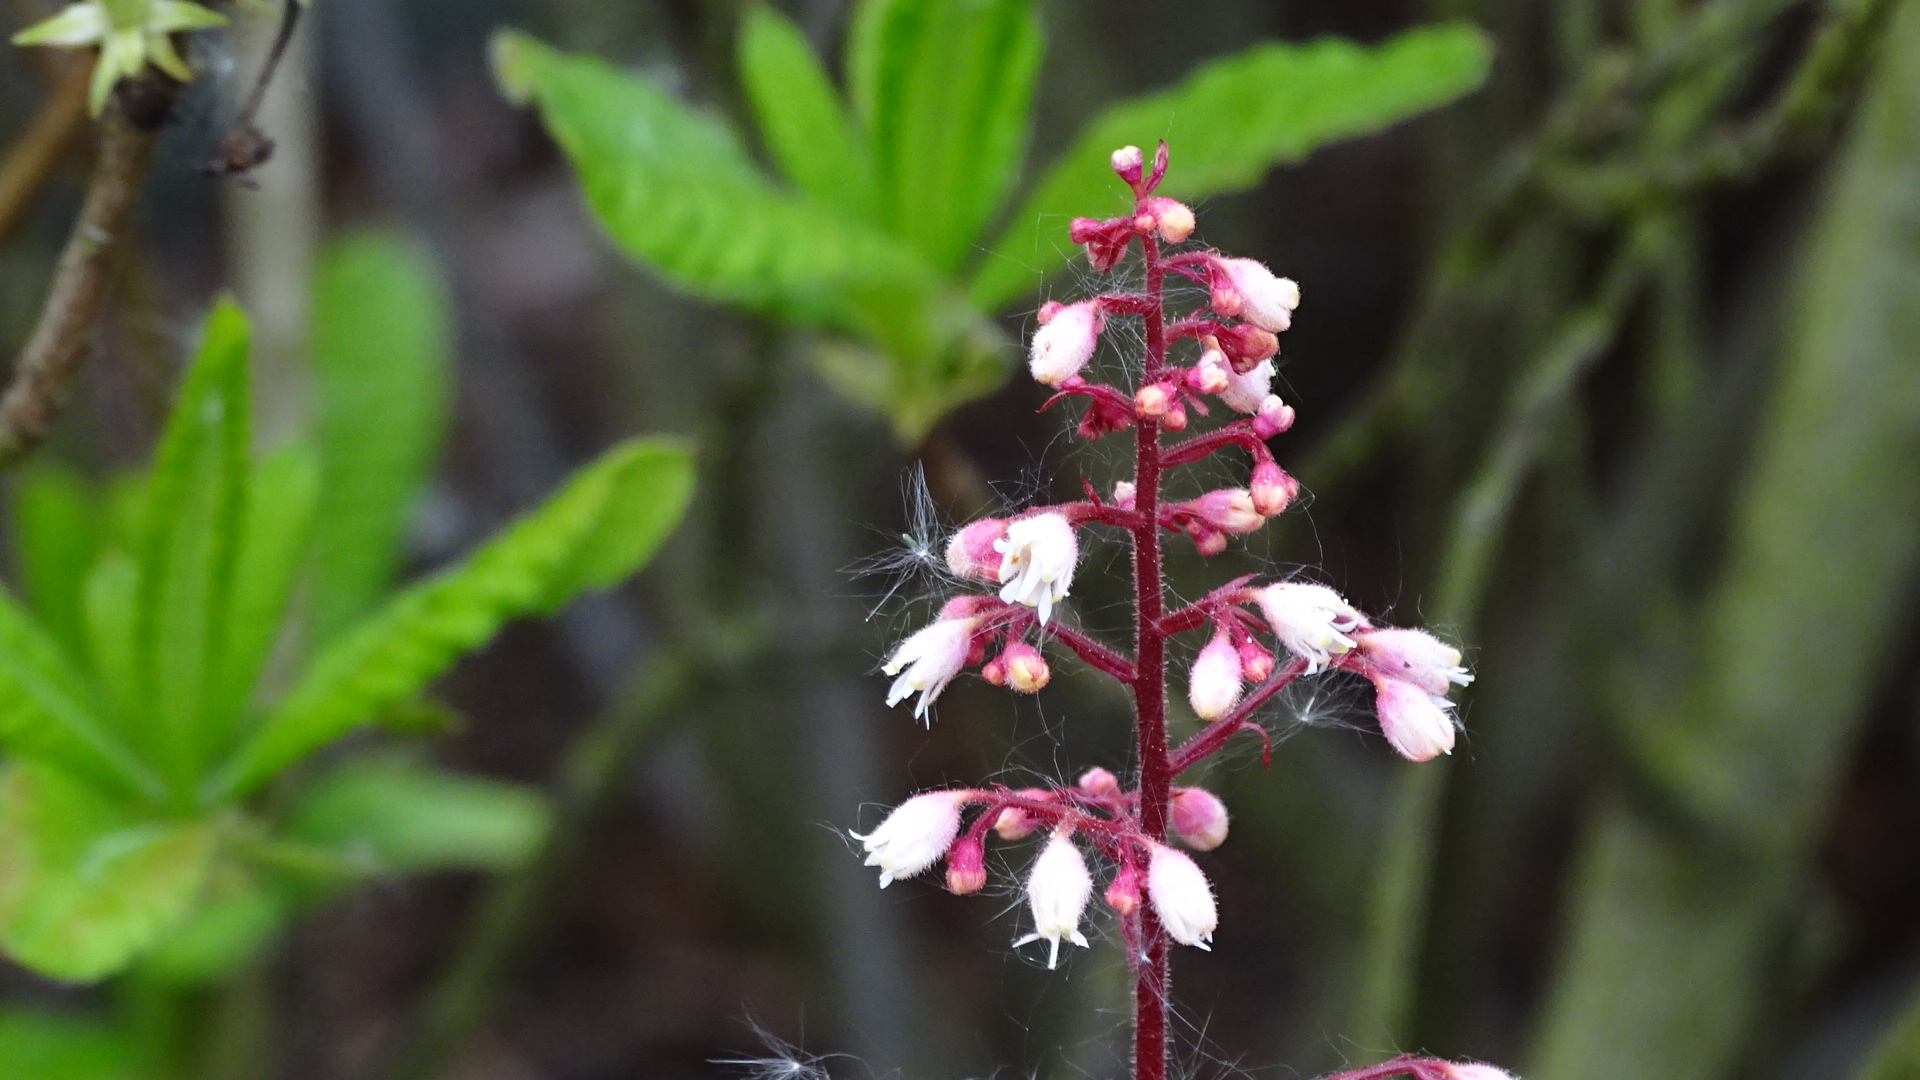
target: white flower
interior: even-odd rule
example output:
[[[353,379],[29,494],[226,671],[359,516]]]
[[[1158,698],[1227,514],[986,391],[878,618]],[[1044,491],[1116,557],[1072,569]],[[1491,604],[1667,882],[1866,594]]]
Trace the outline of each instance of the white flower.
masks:
[[[1175,942],[1208,950],[1211,936],[1217,925],[1217,912],[1214,899],[1205,876],[1187,855],[1162,845],[1153,845],[1146,881],[1148,896],[1161,923]]]
[[[89,106],[96,116],[103,110],[116,83],[124,78],[136,78],[149,61],[179,82],[191,82],[194,73],[173,45],[172,34],[226,24],[224,15],[184,0],[144,0],[140,2],[85,0],[70,5],[55,15],[13,35],[14,45],[72,47],[98,43],[101,48],[91,80]]]
[[[1000,596],[1003,601],[1037,608],[1041,624],[1048,622],[1053,604],[1067,596],[1077,561],[1077,542],[1072,525],[1059,513],[1049,512],[1018,519],[1009,524],[1004,539],[995,542],[994,548],[1003,555],[998,574],[1003,585]]]
[[[1241,301],[1239,317],[1269,332],[1278,333],[1289,329],[1292,311],[1300,304],[1300,289],[1292,279],[1276,277],[1263,263],[1247,258],[1219,259],[1219,264]]]
[[[1042,384],[1056,386],[1078,373],[1092,358],[1105,318],[1097,301],[1087,300],[1063,306],[1054,311],[1043,326],[1034,333],[1030,349],[1030,370],[1033,378]]]
[[[930,705],[964,667],[972,646],[972,633],[979,619],[967,617],[940,619],[913,634],[900,645],[881,670],[886,675],[899,675],[889,690],[887,703],[890,708],[914,692],[921,694],[914,711],[915,718],[924,718]]]
[[[863,865],[880,867],[880,887],[885,888],[894,880],[914,876],[928,869],[944,855],[958,834],[962,807],[970,793],[965,791],[935,791],[916,796],[901,804],[870,834],[852,834],[869,854]]]
[[[1207,721],[1217,720],[1227,715],[1238,701],[1242,691],[1242,665],[1239,653],[1225,631],[1216,631],[1211,641],[1202,649],[1191,668],[1189,678],[1189,701],[1196,715]]]
[[[1276,370],[1270,357],[1242,374],[1229,374],[1227,387],[1218,394],[1221,401],[1236,412],[1248,415],[1258,415],[1264,401],[1271,393],[1271,382]]]
[[[1462,653],[1423,630],[1390,628],[1371,631],[1359,637],[1359,646],[1363,655],[1381,671],[1419,686],[1433,694],[1440,695],[1447,693],[1451,685],[1466,685],[1474,680],[1462,665]]]
[[[1348,635],[1363,624],[1362,616],[1335,591],[1322,585],[1298,582],[1282,582],[1258,590],[1257,602],[1279,642],[1293,655],[1308,662],[1305,674],[1315,674],[1329,663],[1333,655],[1347,652],[1355,647],[1355,640]]]
[[[1376,691],[1376,710],[1383,734],[1396,751],[1411,761],[1420,762],[1451,751],[1454,745],[1456,725],[1451,712],[1452,702],[1413,683],[1386,675],[1372,676]]]
[[[1086,948],[1089,943],[1077,927],[1091,894],[1092,881],[1083,856],[1063,831],[1056,831],[1035,861],[1027,885],[1029,903],[1035,922],[1035,931],[1013,943],[1015,948],[1044,939],[1051,943],[1048,966],[1051,970],[1057,963],[1059,945],[1063,939]]]

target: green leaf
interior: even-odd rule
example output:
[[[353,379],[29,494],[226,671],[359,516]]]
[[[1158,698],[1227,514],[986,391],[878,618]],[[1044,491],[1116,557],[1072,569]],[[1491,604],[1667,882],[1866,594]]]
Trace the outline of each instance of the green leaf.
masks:
[[[222,617],[228,609],[249,470],[248,324],[231,300],[218,301],[206,320],[201,347],[183,383],[162,438],[143,504],[143,528],[137,551],[139,587],[133,637],[135,682],[150,753],[168,779],[182,790],[198,779],[217,742],[218,727],[209,718],[222,668]]]
[[[753,109],[765,149],[785,178],[808,196],[856,221],[875,221],[878,209],[871,157],[863,135],[850,120],[835,89],[801,31],[787,17],[758,2],[745,15],[739,46],[739,64],[744,88]]]
[[[145,822],[87,785],[54,768],[33,762],[15,761],[0,780],[0,946],[13,960],[50,977],[71,981],[94,981],[121,969],[187,914],[200,894],[215,851],[215,833],[209,822]]]
[[[459,565],[407,589],[317,657],[308,674],[269,715],[257,733],[214,781],[210,795],[218,799],[246,792],[327,742],[411,698],[462,654],[485,643],[509,618],[550,613],[584,590],[609,587],[643,565],[677,523],[692,492],[692,455],[682,443],[663,439],[634,439],[622,444],[579,473],[545,505],[515,523]]]
[[[1863,723],[1897,662],[1920,552],[1920,369],[1912,361],[1920,346],[1920,234],[1920,5],[1894,8],[1878,44],[1876,65],[1810,232],[1774,377],[1726,531],[1724,568],[1683,617],[1689,651],[1670,659],[1677,685],[1669,689],[1644,672],[1672,649],[1633,648],[1622,667],[1653,684],[1623,719],[1645,777],[1634,798],[1607,798],[1570,878],[1569,940],[1528,1076],[1551,1080],[1654,1076],[1678,1080],[1716,1080],[1736,1071],[1754,1045],[1755,1026],[1775,1005],[1782,929],[1805,915],[1806,887]]]
[[[1040,23],[1031,0],[866,0],[856,12],[849,47],[850,84],[872,146],[884,223],[946,272],[958,271],[1016,179],[1028,133],[1035,80],[1043,50]]]
[[[324,470],[315,540],[315,573],[309,609],[312,640],[325,644],[367,611],[391,586],[399,567],[407,517],[435,462],[444,435],[450,403],[451,318],[448,298],[429,257],[417,244],[395,233],[369,230],[342,235],[324,251],[315,277],[310,354],[315,381],[318,441]]]
[[[223,624],[216,696],[206,715],[210,742],[216,746],[228,746],[243,719],[270,653],[281,634],[290,596],[307,551],[319,482],[320,463],[311,446],[292,442],[254,465],[247,487],[244,515]]]
[[[1108,164],[1113,149],[1134,144],[1148,151],[1163,137],[1170,145],[1171,167],[1160,193],[1188,200],[1250,188],[1272,165],[1299,160],[1324,144],[1376,131],[1458,98],[1479,86],[1489,70],[1490,46],[1480,31],[1461,23],[1412,29],[1374,47],[1329,38],[1302,45],[1267,43],[1205,65],[1177,87],[1114,106],[1092,121],[1015,215],[969,288],[969,297],[981,310],[994,311],[1027,293],[1066,264],[1072,249],[1065,230],[1074,216],[1107,217],[1129,212],[1131,198]]]
[[[256,875],[233,865],[222,865],[211,880],[198,907],[140,960],[139,973],[179,985],[194,986],[217,982],[260,955],[284,927],[296,907],[290,889],[271,889]]]
[[[22,590],[34,614],[63,645],[77,654],[86,649],[82,605],[85,579],[105,534],[100,519],[101,505],[85,480],[72,470],[59,465],[43,464],[23,474],[13,505],[13,538]]]
[[[131,556],[119,551],[108,551],[102,555],[87,579],[83,599],[87,639],[87,657],[92,671],[109,704],[108,715],[125,738],[132,741],[140,736],[141,701],[136,680],[134,638],[139,588],[137,567]]]
[[[391,757],[356,762],[330,772],[313,785],[291,814],[286,830],[293,838],[396,871],[424,871],[449,868],[507,870],[523,864],[536,851],[550,822],[546,801],[536,792],[521,785],[455,774],[420,763]]]
[[[0,747],[14,754],[56,762],[106,787],[152,796],[160,793],[160,781],[112,731],[85,678],[64,650],[0,587]]]
[[[125,1033],[103,1022],[45,1012],[17,1010],[0,1011],[0,1080],[135,1080],[132,1051]]]

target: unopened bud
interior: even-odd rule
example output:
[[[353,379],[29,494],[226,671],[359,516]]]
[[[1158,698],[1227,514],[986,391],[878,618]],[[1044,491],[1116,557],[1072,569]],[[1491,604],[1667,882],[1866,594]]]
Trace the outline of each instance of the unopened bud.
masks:
[[[1153,227],[1164,240],[1170,243],[1182,243],[1189,237],[1195,228],[1195,216],[1190,208],[1174,199],[1162,197],[1156,197],[1146,200],[1145,211],[1153,219]]]
[[[1258,514],[1269,518],[1282,513],[1298,495],[1298,482],[1272,461],[1262,461],[1254,467],[1250,481],[1250,493],[1253,507]]]
[[[1286,405],[1278,396],[1269,394],[1262,401],[1253,423],[1255,433],[1262,439],[1270,438],[1289,429],[1294,422],[1295,413],[1291,406]]]
[[[1220,554],[1226,549],[1228,541],[1225,534],[1199,525],[1189,530],[1195,542],[1196,551],[1202,556],[1209,557]]]
[[[982,679],[991,685],[998,686],[1006,685],[1008,676],[1006,664],[1003,657],[997,657],[981,666],[980,673]]]
[[[984,866],[984,845],[979,838],[970,835],[960,837],[948,850],[946,858],[947,870],[947,886],[952,893],[963,895],[975,893],[985,886],[986,872]]]
[[[1274,334],[1254,325],[1241,324],[1220,328],[1213,336],[1236,373],[1248,372],[1278,353],[1278,337]]]
[[[1148,179],[1150,188],[1157,186],[1166,173],[1169,163],[1168,143],[1163,139],[1158,141],[1154,157],[1152,172]]]
[[[1183,405],[1176,402],[1168,410],[1166,414],[1162,419],[1162,425],[1168,432],[1178,432],[1184,430],[1188,424],[1188,415]]]
[[[1105,891],[1104,898],[1110,908],[1123,917],[1131,916],[1139,909],[1142,898],[1140,869],[1135,863],[1123,863]]]
[[[1255,531],[1264,525],[1266,519],[1256,508],[1253,496],[1247,488],[1228,488],[1206,493],[1188,504],[1196,515],[1209,526],[1228,534],[1243,534]]]
[[[1031,694],[1036,693],[1050,681],[1050,670],[1042,654],[1034,647],[1025,643],[1015,643],[1008,646],[995,661],[1005,664],[1006,685],[1017,692]]]
[[[1239,655],[1226,631],[1217,629],[1212,639],[1201,651],[1191,667],[1189,678],[1189,702],[1196,715],[1207,721],[1217,720],[1227,715],[1238,701],[1242,690],[1242,673]]]
[[[1116,796],[1121,792],[1118,778],[1109,770],[1096,766],[1085,771],[1075,785],[1084,793],[1098,797],[1107,798]]]
[[[1292,311],[1301,303],[1299,286],[1290,279],[1277,277],[1263,264],[1254,259],[1230,258],[1215,260],[1212,287],[1216,301],[1223,291],[1237,295],[1237,302],[1230,301],[1235,311],[1221,311],[1217,301],[1215,309],[1224,315],[1237,316],[1263,329],[1277,333],[1289,329]]]
[[[1266,680],[1271,674],[1275,665],[1275,656],[1251,638],[1247,638],[1237,644],[1243,678],[1256,683]]]
[[[1098,302],[1089,300],[1062,306],[1050,304],[1042,307],[1040,315],[1041,326],[1031,339],[1029,363],[1031,376],[1041,384],[1057,386],[1077,374],[1092,359],[1105,319]]]
[[[1130,185],[1137,185],[1142,179],[1144,163],[1144,155],[1139,147],[1130,145],[1114,151],[1110,158],[1111,167],[1123,181]]]
[[[1228,835],[1228,813],[1221,800],[1206,790],[1196,787],[1180,787],[1173,790],[1171,798],[1171,816],[1173,829],[1187,846],[1200,851],[1210,851],[1221,845]]]
[[[1131,510],[1135,508],[1137,495],[1137,489],[1135,483],[1128,481],[1120,481],[1115,484],[1113,498],[1115,505],[1122,509]]]
[[[1025,810],[1014,807],[1006,807],[999,814],[992,827],[996,834],[1003,840],[1011,842],[1023,839],[1032,833],[1038,824],[1035,818]]]
[[[1445,1063],[1441,1069],[1446,1080],[1516,1080],[1511,1074],[1494,1066],[1480,1063]]]
[[[1200,360],[1188,374],[1187,379],[1188,385],[1196,392],[1206,394],[1219,394],[1228,389],[1234,378],[1234,374],[1223,353],[1218,348],[1209,348],[1203,354]]]
[[[958,578],[980,580],[997,584],[1002,557],[993,545],[1005,537],[1008,524],[1006,519],[986,518],[969,524],[954,534],[946,550],[946,556],[949,568]]]
[[[1165,416],[1174,403],[1173,391],[1161,384],[1155,383],[1142,387],[1135,395],[1135,411],[1137,416],[1143,419],[1158,419]]]
[[[1197,866],[1184,854],[1157,844],[1153,846],[1147,876],[1147,891],[1156,913],[1170,937],[1181,944],[1207,949],[1217,923],[1217,909],[1207,880]]]

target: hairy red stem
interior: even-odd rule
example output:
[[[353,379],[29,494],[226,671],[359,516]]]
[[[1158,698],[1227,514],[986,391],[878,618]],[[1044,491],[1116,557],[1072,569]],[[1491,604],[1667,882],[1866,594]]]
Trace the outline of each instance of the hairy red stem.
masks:
[[[1157,520],[1161,473],[1160,427],[1156,421],[1142,420],[1136,428],[1135,508],[1144,520],[1132,531],[1136,618],[1135,695],[1140,828],[1155,841],[1166,841],[1173,771],[1168,754],[1165,687],[1165,636],[1159,625],[1163,610],[1163,568]],[[1135,1080],[1165,1080],[1167,1073],[1167,1007],[1169,988],[1169,944],[1150,903],[1139,908],[1139,953],[1129,958],[1135,978]],[[1157,379],[1165,365],[1167,347],[1163,314],[1164,269],[1154,237],[1143,237],[1145,269],[1145,383]]]

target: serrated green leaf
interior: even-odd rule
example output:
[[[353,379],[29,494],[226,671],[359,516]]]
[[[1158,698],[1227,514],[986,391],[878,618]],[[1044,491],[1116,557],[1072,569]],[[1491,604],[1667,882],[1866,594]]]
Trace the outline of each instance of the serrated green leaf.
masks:
[[[132,1049],[124,1032],[104,1022],[45,1012],[11,1009],[0,1012],[0,1080],[135,1080]]]
[[[133,638],[136,703],[145,707],[147,751],[170,782],[183,791],[196,780],[217,743],[208,710],[216,702],[223,644],[221,619],[228,609],[249,469],[248,324],[238,307],[223,298],[206,319],[201,346],[184,381],[161,440],[142,505],[143,525],[136,553],[139,583]]]
[[[1031,0],[866,0],[856,13],[849,45],[850,84],[872,148],[884,224],[949,274],[960,269],[1016,179],[1028,134],[1034,86],[1043,49],[1041,25]]]
[[[313,449],[305,443],[291,443],[253,465],[247,487],[243,518],[222,627],[214,696],[205,714],[209,746],[227,747],[239,729],[270,654],[281,633],[291,593],[307,552],[319,483],[320,463]]]
[[[287,832],[293,838],[396,871],[422,871],[450,868],[507,870],[523,864],[538,848],[550,820],[546,800],[526,786],[453,773],[401,758],[361,760],[322,776],[301,799],[288,819]]]
[[[1204,65],[1178,87],[1116,105],[1092,121],[1015,215],[970,286],[968,295],[981,310],[993,311],[1028,293],[1065,264],[1073,249],[1065,230],[1074,216],[1104,217],[1128,212],[1131,197],[1109,168],[1112,150],[1134,144],[1150,152],[1158,139],[1169,142],[1172,166],[1160,193],[1189,200],[1251,188],[1272,165],[1300,159],[1330,142],[1370,133],[1454,100],[1482,84],[1490,64],[1490,47],[1484,35],[1468,25],[1452,24],[1412,29],[1374,47],[1329,38],[1302,45],[1268,43]]]
[[[215,850],[215,831],[209,823],[140,821],[121,804],[57,769],[36,762],[15,761],[0,780],[0,947],[16,962],[51,977],[71,981],[94,981],[121,969],[190,911],[206,878]]]
[[[752,106],[765,149],[784,177],[806,195],[855,221],[874,221],[878,210],[871,157],[862,132],[851,121],[834,86],[799,28],[783,15],[764,4],[756,2],[745,14],[739,45],[739,63],[744,90]]]
[[[345,235],[328,245],[315,276],[310,353],[317,401],[317,434],[324,470],[315,538],[315,566],[308,621],[313,641],[327,643],[368,610],[391,585],[399,567],[407,516],[434,465],[444,434],[450,401],[451,320],[446,292],[426,251],[398,234],[370,230]]]
[[[86,679],[62,647],[0,587],[0,747],[13,754],[56,762],[106,787],[151,796],[159,794],[160,781],[112,730]]]
[[[13,541],[22,593],[35,616],[63,646],[80,656],[86,648],[83,609],[84,583],[105,534],[100,521],[101,503],[85,480],[73,470],[54,464],[42,464],[23,474],[12,507]]]
[[[625,442],[579,473],[545,505],[515,523],[464,562],[406,590],[317,657],[310,670],[211,785],[210,797],[223,798],[248,791],[320,746],[418,693],[462,654],[486,642],[509,618],[553,612],[579,592],[611,586],[643,565],[678,522],[692,490],[692,457],[683,443],[661,439],[636,439]]]

